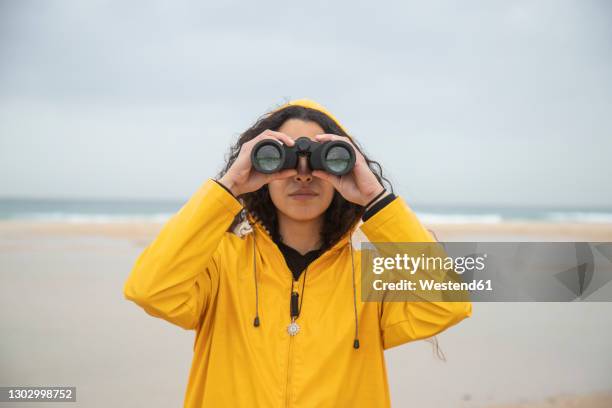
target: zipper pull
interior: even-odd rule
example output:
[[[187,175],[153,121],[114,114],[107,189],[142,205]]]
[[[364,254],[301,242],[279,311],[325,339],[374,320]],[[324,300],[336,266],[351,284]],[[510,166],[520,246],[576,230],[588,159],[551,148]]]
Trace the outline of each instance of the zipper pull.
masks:
[[[292,291],[291,295],[290,308],[291,316],[293,319],[299,316],[299,301],[298,303],[299,296],[298,292]]]

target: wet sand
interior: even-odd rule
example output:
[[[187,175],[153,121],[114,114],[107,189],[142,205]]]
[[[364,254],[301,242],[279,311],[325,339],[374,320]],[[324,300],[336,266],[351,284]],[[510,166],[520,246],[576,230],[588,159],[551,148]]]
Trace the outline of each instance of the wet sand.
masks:
[[[0,339],[0,385],[64,385],[77,387],[77,403],[54,404],[53,407],[177,407],[181,406],[189,370],[194,334],[147,315],[137,306],[123,298],[122,287],[136,258],[163,225],[154,223],[72,224],[57,222],[0,222]],[[612,352],[612,303],[586,303],[476,303],[472,317],[437,337],[447,362],[436,359],[428,342],[415,342],[386,351],[393,407],[590,407],[612,407]],[[496,241],[558,240],[563,241],[612,241],[612,225],[578,224],[514,224],[430,225],[440,240],[457,241],[483,240]],[[19,403],[20,407],[40,407],[40,404]]]

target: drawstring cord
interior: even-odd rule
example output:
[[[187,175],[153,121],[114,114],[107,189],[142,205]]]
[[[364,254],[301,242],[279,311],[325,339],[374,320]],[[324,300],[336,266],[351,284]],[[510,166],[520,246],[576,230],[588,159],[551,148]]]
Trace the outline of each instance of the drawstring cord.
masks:
[[[260,323],[259,313],[258,306],[259,306],[258,301],[258,281],[257,277],[256,256],[256,247],[255,232],[254,230],[252,234],[253,238],[253,269],[255,285],[255,299],[256,311],[256,315],[254,319],[254,327],[259,327]]]
[[[355,335],[353,345],[353,349],[359,349],[360,345],[358,331],[358,320],[356,298],[356,290],[355,271],[353,249],[352,240],[349,235],[349,248],[351,257],[352,277],[353,300],[355,327]],[[257,277],[256,254],[256,244],[255,231],[253,231],[253,270],[255,286],[255,303],[256,313],[253,324],[255,328],[260,326],[258,292],[258,281]],[[304,289],[302,289],[302,297],[301,301],[303,301],[303,293]],[[304,287],[305,285],[305,279],[304,281]]]
[[[352,240],[349,234],[349,246],[351,257],[352,275],[353,297],[354,312],[355,326],[355,336],[353,346],[355,349],[359,349],[360,346],[358,334],[358,318],[357,314],[356,295],[355,272],[354,262],[353,249]]]

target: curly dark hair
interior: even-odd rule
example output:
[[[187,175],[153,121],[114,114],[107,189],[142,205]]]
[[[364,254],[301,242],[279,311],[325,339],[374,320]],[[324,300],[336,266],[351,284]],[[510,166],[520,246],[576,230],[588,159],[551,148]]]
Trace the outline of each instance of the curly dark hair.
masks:
[[[379,163],[367,157],[358,143],[352,138],[331,118],[321,111],[297,105],[290,105],[284,108],[263,115],[248,129],[241,134],[226,157],[226,164],[216,177],[220,178],[227,172],[238,156],[242,145],[254,138],[267,129],[277,131],[288,119],[299,119],[304,121],[317,123],[325,132],[342,136],[347,136],[364,157],[368,165],[380,183],[393,193],[393,187],[390,182],[383,174],[383,170]],[[324,215],[323,228],[321,232],[322,250],[330,248],[359,220],[363,213],[364,207],[348,201],[335,191],[332,201]],[[278,220],[277,211],[271,199],[267,185],[263,185],[259,190],[243,194],[239,197],[242,201],[246,210],[265,227],[274,240],[281,240],[278,229]],[[239,214],[230,228],[234,227],[241,219],[243,215]]]

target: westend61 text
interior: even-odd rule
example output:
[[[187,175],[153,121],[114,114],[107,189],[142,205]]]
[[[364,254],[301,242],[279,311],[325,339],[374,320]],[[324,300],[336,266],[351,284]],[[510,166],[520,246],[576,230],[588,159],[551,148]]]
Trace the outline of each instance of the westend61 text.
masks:
[[[453,282],[455,281],[440,282],[433,280],[419,280],[419,286],[418,288],[416,282],[407,280],[402,280],[394,282],[385,282],[379,279],[373,281],[373,289],[379,291],[385,291],[389,290],[396,291],[413,291],[417,290],[436,291],[450,291],[454,290],[459,291],[484,291],[482,290],[491,291],[492,289],[492,285],[491,280],[473,280],[470,282]]]

